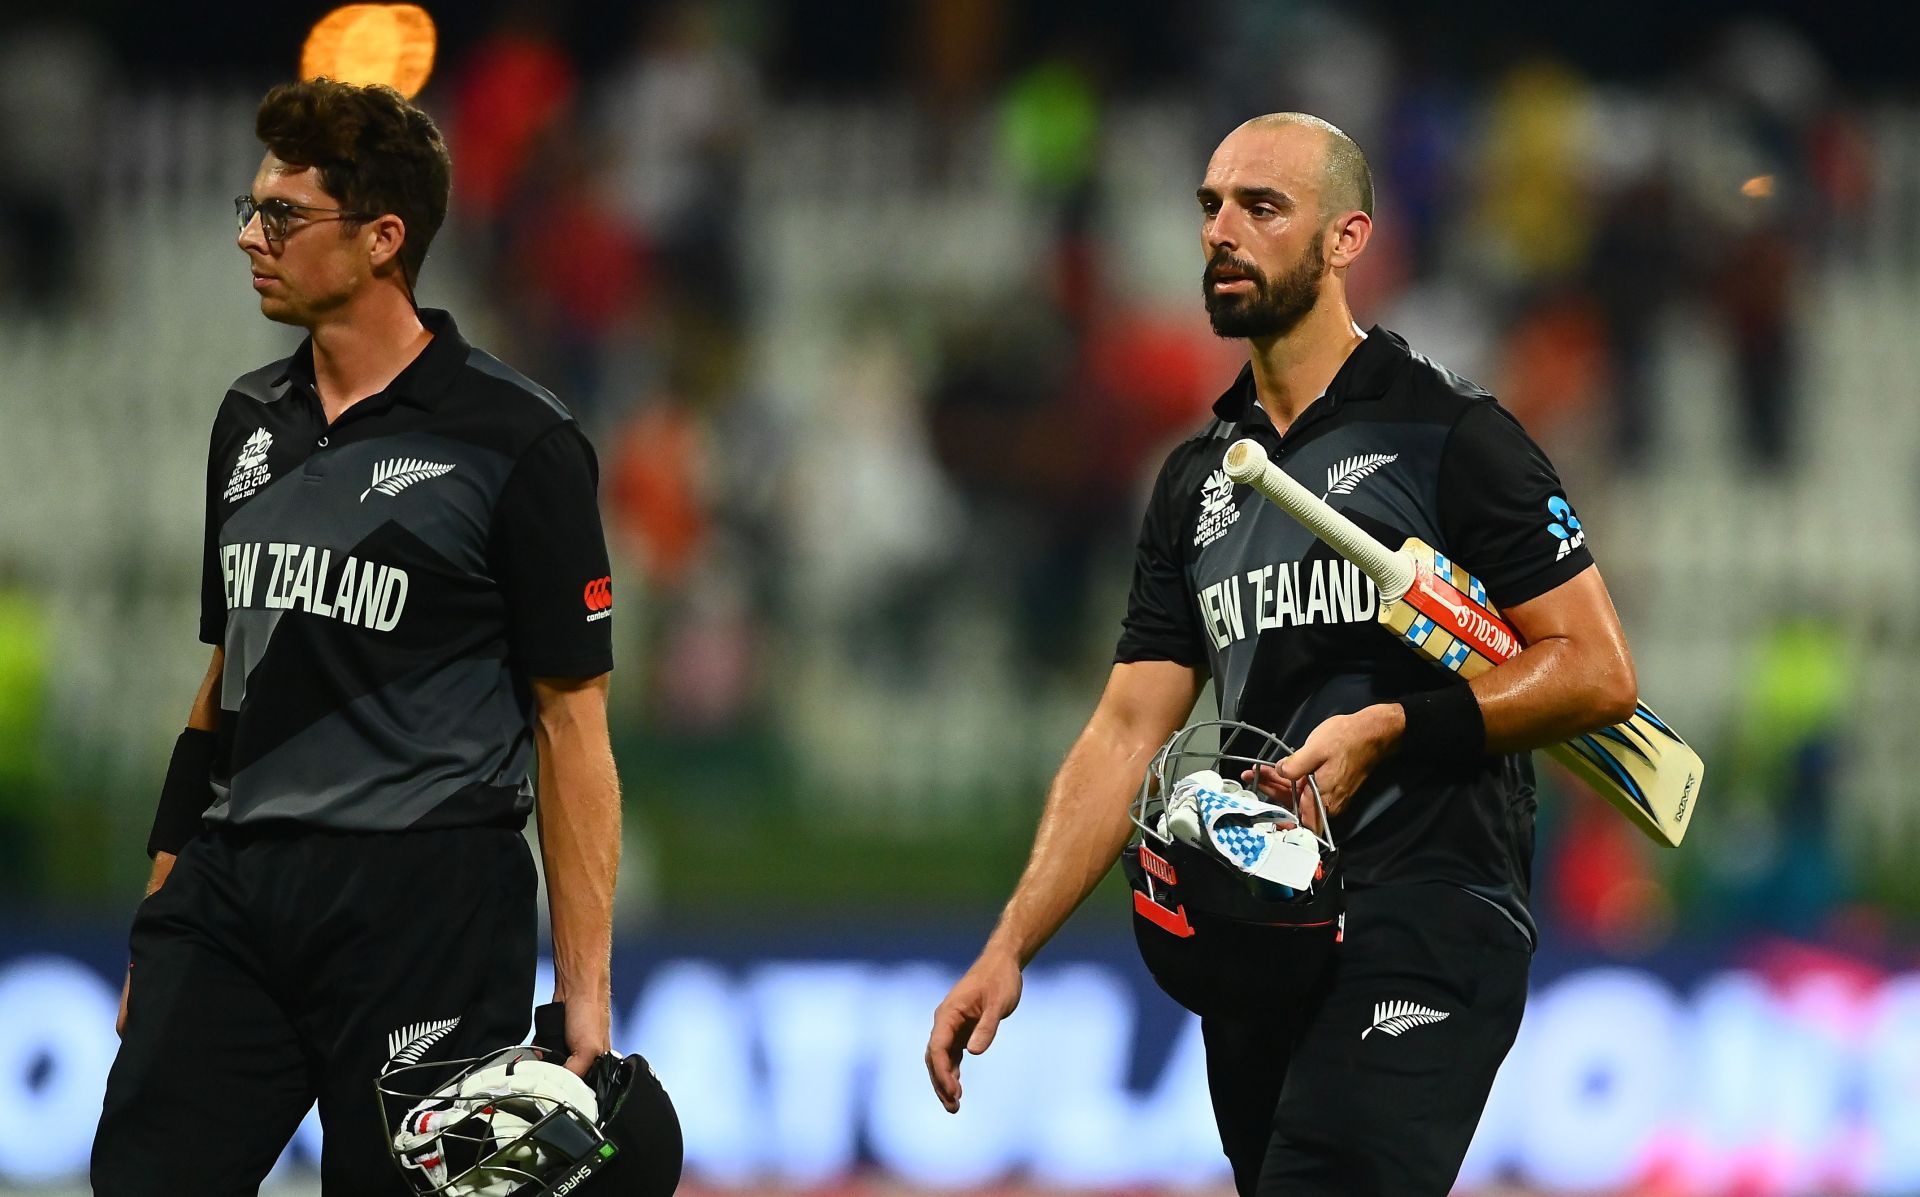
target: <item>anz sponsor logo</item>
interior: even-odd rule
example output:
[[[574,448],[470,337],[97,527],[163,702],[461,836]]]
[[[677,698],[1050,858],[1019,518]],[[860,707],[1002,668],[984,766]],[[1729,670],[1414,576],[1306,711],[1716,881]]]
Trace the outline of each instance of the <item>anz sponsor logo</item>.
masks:
[[[1378,593],[1371,580],[1353,563],[1337,558],[1277,563],[1229,577],[1199,590],[1197,597],[1203,622],[1215,649],[1225,649],[1230,643],[1273,629],[1312,624],[1361,623],[1374,621],[1378,605]]]
[[[1581,522],[1566,499],[1557,495],[1549,499],[1547,506],[1552,519],[1547,528],[1548,532],[1559,541],[1556,557],[1556,561],[1563,559],[1573,551],[1584,545],[1585,535]]]

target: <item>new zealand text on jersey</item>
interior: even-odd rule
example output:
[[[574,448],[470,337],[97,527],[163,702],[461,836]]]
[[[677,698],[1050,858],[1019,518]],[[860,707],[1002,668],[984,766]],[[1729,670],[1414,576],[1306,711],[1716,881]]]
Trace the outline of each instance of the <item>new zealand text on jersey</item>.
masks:
[[[1197,596],[1203,622],[1216,650],[1249,635],[1291,626],[1373,621],[1379,599],[1373,583],[1358,567],[1340,558],[1276,563],[1226,578],[1200,590]]]
[[[271,562],[271,572],[257,605],[267,609],[300,611],[388,632],[398,624],[407,601],[409,580],[406,570],[345,555],[335,572],[330,550],[286,542],[253,542],[224,545],[220,552],[228,609],[255,606],[259,568],[263,555]]]

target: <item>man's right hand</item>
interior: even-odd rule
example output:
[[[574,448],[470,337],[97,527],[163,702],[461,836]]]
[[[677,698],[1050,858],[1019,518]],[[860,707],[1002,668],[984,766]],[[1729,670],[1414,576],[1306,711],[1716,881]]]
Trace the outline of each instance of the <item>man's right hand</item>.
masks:
[[[937,1008],[924,1060],[934,1091],[949,1113],[958,1112],[961,1097],[960,1068],[963,1049],[978,1056],[990,1047],[1000,1022],[1012,1013],[1021,997],[1021,971],[1111,869],[1132,831],[1127,805],[1155,748],[1186,719],[1205,679],[1201,669],[1162,659],[1116,664],[1098,706],[1054,778],[1026,868],[985,950]]]
[[[994,1039],[999,1023],[1013,1012],[1021,997],[1022,981],[1019,963],[1011,953],[989,947],[950,991],[935,1012],[933,1025],[924,1059],[934,1091],[948,1113],[958,1112],[961,1097],[960,1066],[963,1051],[977,1055],[985,1052]]]

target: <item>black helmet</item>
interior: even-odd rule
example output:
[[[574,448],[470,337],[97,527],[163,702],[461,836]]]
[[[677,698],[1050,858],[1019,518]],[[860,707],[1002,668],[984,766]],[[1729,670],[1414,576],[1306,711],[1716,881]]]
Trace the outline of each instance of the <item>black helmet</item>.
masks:
[[[643,1056],[606,1053],[592,1063],[584,1081],[561,1065],[566,1058],[563,1006],[552,1004],[536,1009],[534,1042],[464,1059],[401,1065],[382,1074],[377,1085],[381,1100],[403,1102],[408,1108],[388,1147],[416,1193],[452,1197],[670,1197],[679,1183],[683,1154],[681,1131],[673,1105]]]
[[[1237,781],[1244,771],[1277,763],[1294,750],[1276,736],[1244,722],[1210,720],[1174,734],[1151,759],[1130,811],[1138,832],[1121,857],[1132,892],[1135,938],[1144,962],[1160,987],[1183,1006],[1202,1015],[1267,1013],[1310,981],[1342,933],[1344,903],[1339,857],[1317,786],[1310,779],[1299,798],[1272,798]]]

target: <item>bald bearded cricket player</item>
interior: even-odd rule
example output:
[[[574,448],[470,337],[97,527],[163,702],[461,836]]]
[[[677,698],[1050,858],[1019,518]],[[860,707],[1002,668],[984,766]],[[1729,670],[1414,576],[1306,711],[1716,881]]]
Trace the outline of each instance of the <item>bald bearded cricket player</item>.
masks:
[[[1171,451],[1148,502],[1124,624],[1107,688],[1052,784],[1027,868],[980,956],[937,1009],[925,1059],[936,1094],[949,1111],[959,1108],[961,1052],[984,1053],[1020,998],[1022,970],[1112,866],[1131,833],[1127,809],[1153,753],[1184,722],[1209,678],[1222,715],[1275,733],[1298,751],[1244,779],[1277,799],[1311,776],[1328,809],[1346,883],[1344,929],[1289,927],[1260,942],[1258,967],[1241,937],[1218,963],[1218,993],[1199,1001],[1213,1109],[1238,1192],[1245,1195],[1439,1197],[1450,1189],[1523,1011],[1536,928],[1528,909],[1535,806],[1529,751],[1626,719],[1636,707],[1635,669],[1616,614],[1552,464],[1494,397],[1378,326],[1362,331],[1347,304],[1346,274],[1364,256],[1374,224],[1371,173],[1357,144],[1320,118],[1286,112],[1248,120],[1217,147],[1198,192],[1205,306],[1216,334],[1246,341],[1250,359],[1201,430]],[[1242,436],[1256,440],[1277,465],[1386,544],[1420,536],[1478,577],[1527,647],[1470,683],[1412,655],[1378,622],[1374,587],[1289,515],[1222,473],[1224,450]],[[1279,973],[1274,993],[1237,992]]]

